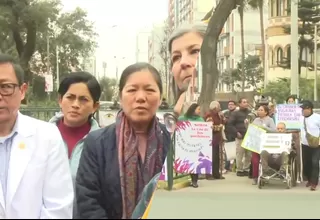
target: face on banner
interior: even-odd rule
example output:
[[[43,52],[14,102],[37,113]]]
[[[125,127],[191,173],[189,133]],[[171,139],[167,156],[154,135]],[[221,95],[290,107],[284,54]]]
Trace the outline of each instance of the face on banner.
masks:
[[[178,95],[176,105],[174,110],[177,115],[181,115],[191,104],[193,102],[197,101],[195,94],[196,91],[199,86],[199,78],[198,68],[201,64],[200,59],[200,49],[202,44],[203,38],[201,34],[195,32],[190,31],[189,33],[186,33],[176,38],[172,42],[170,54],[171,54],[171,59],[172,67],[171,69],[176,86]]]
[[[174,39],[169,47],[170,48],[171,70],[178,96],[176,97],[174,111],[175,115],[166,114],[167,119],[164,117],[164,122],[169,132],[173,132],[175,128],[175,123],[178,117],[184,113],[192,103],[197,101],[195,93],[197,88],[199,84],[198,70],[197,66],[201,65],[200,56],[200,50],[203,40],[202,35],[195,32],[190,31],[179,36]]]

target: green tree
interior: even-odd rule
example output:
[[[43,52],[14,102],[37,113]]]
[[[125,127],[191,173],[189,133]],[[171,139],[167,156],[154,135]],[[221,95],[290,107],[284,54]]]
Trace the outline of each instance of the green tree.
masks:
[[[263,69],[261,65],[261,60],[259,56],[255,55],[247,55],[243,63],[238,61],[236,69],[232,69],[225,72],[221,75],[222,79],[221,78],[222,82],[228,85],[232,86],[234,93],[234,87],[239,88],[243,91],[247,88],[254,88],[255,90],[259,88],[261,83],[263,80]],[[244,79],[246,83],[245,87],[243,87],[242,79],[243,81]],[[244,72],[242,72],[242,67],[244,68]]]
[[[40,73],[47,72],[47,60],[51,66],[56,67],[56,46],[60,46],[60,69],[67,72],[69,66],[76,66],[82,56],[85,56],[95,48],[95,35],[92,24],[86,20],[86,12],[78,8],[73,13],[60,13],[62,7],[60,0],[48,0],[44,1],[32,0],[2,0],[0,3],[0,39],[2,43],[0,43],[0,51],[8,53],[16,57],[19,61],[26,73],[26,82],[31,82],[32,72]],[[47,39],[49,39],[50,50],[49,51],[49,61],[47,54]],[[6,39],[5,44],[2,39]],[[13,50],[12,45],[16,48]],[[55,68],[51,69],[55,72]]]
[[[59,0],[53,0],[41,1],[33,0],[4,0],[0,2],[0,36],[3,36],[7,35],[6,42],[2,46],[2,51],[7,53],[9,53],[17,58],[25,71],[26,75],[25,79],[28,83],[31,78],[31,72],[29,68],[29,62],[36,50],[37,40],[36,42],[37,34],[41,28],[46,27],[48,23],[48,19],[55,19],[59,11]],[[15,45],[15,50],[12,50],[12,45]]]
[[[309,49],[309,53],[313,53],[314,49],[314,30],[315,24],[320,21],[320,1],[316,0],[300,0],[298,3],[298,14],[300,25],[298,31],[299,35],[300,35],[298,43],[299,45],[299,74],[301,74],[301,68],[306,67],[314,70],[314,67],[311,62],[309,62],[306,60],[302,60],[302,56],[306,49]],[[291,67],[290,59],[290,55],[284,58],[278,65],[284,68],[290,69]],[[290,35],[291,31],[290,26],[284,26],[284,32]]]
[[[101,88],[102,92],[101,99],[103,101],[112,101],[114,98],[115,91],[117,88],[117,83],[116,79],[106,77],[102,77],[99,81]]]
[[[262,93],[273,98],[278,103],[283,103],[290,94],[290,78],[279,78],[278,80],[270,82],[266,87]],[[313,81],[314,80],[310,79],[301,78],[299,83],[300,93],[300,97],[303,99],[307,99],[312,100],[314,95],[313,86]],[[318,90],[318,94],[320,94],[320,90]]]
[[[87,12],[80,8],[76,8],[74,11],[60,14],[55,21],[51,21],[51,24],[37,36],[37,50],[40,59],[34,59],[34,63],[33,68],[41,72],[46,72],[47,68],[47,52],[48,40],[49,42],[49,49],[50,55],[49,64],[55,79],[56,79],[57,67],[57,62],[59,65],[59,72],[60,77],[70,72],[72,68],[81,69],[80,63],[80,59],[90,56],[96,47],[96,37],[97,35],[94,31],[93,23],[87,20]]]
[[[210,19],[202,45],[201,50],[201,54],[202,74],[202,84],[201,93],[199,99],[199,103],[201,106],[202,111],[207,110],[211,101],[215,99],[215,92],[217,85],[219,81],[219,71],[217,65],[217,46],[220,34],[226,21],[233,10],[236,9],[242,0],[220,0],[215,9],[210,10],[207,14],[202,20],[207,20],[208,16]]]

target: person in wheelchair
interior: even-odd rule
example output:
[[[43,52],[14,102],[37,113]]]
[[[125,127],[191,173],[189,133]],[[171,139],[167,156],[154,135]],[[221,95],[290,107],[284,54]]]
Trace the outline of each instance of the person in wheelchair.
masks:
[[[271,174],[271,169],[268,165],[275,164],[280,167],[279,174],[283,176],[287,175],[286,174],[286,168],[288,164],[289,160],[289,153],[287,152],[283,152],[280,154],[271,154],[268,152],[264,150],[263,150],[260,154],[262,170],[262,176],[267,176],[270,172]],[[277,124],[277,131],[281,133],[285,133],[286,131],[286,126],[284,122],[281,122]]]

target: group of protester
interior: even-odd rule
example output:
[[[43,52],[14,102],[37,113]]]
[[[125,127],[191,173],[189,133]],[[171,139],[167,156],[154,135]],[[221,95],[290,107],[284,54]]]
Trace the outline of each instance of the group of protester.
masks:
[[[19,64],[9,56],[0,54],[0,202],[0,218],[9,219],[69,219],[73,218],[94,219],[114,219],[139,218],[143,217],[154,190],[171,141],[170,134],[165,127],[156,117],[156,111],[160,107],[163,88],[160,73],[148,63],[138,63],[128,66],[122,73],[119,84],[119,96],[121,103],[121,108],[117,115],[115,123],[103,128],[99,127],[94,115],[99,106],[101,88],[96,78],[88,72],[69,73],[60,83],[58,104],[62,110],[47,123],[24,115],[19,112],[21,100],[25,98],[28,87],[24,80],[24,72]],[[195,120],[212,121],[212,146],[213,170],[212,175],[207,175],[207,179],[224,179],[221,171],[225,161],[224,156],[223,143],[231,138],[235,138],[237,142],[237,176],[247,176],[252,155],[239,146],[245,134],[247,126],[245,120],[249,112],[247,99],[241,99],[238,104],[240,109],[225,116],[221,113],[220,103],[215,101],[210,104],[210,111],[206,113],[203,119],[199,116],[199,106],[193,104],[185,114],[181,112],[180,104],[185,102],[186,90],[195,71],[197,60],[207,25],[201,24],[183,26],[173,32],[169,40],[168,50],[170,54],[173,90],[177,101],[174,112],[184,120]],[[319,162],[320,148],[311,148],[305,136],[306,132],[302,129],[302,146],[304,154],[304,172],[310,186],[313,190],[318,183]],[[302,105],[305,118],[306,131],[319,138],[319,116],[312,113],[312,103]],[[197,188],[197,176],[193,176],[193,186]],[[236,106],[234,102],[230,102],[229,106]],[[260,113],[268,114],[263,108]]]
[[[278,154],[271,154],[264,150],[260,153],[252,152],[242,147],[241,144],[245,136],[250,123],[264,129],[268,132],[278,132],[285,133],[290,132],[286,127],[286,121],[275,124],[275,106],[269,102],[258,104],[255,112],[256,118],[252,121],[249,120],[249,114],[253,114],[253,111],[249,109],[247,99],[241,98],[237,104],[235,101],[229,101],[228,106],[228,110],[222,114],[219,103],[215,101],[211,103],[209,112],[205,114],[204,118],[200,117],[200,108],[197,104],[193,104],[181,120],[213,121],[212,140],[212,177],[206,179],[223,179],[222,174],[223,169],[231,170],[230,163],[222,163],[228,160],[224,151],[224,143],[235,141],[236,155],[236,175],[240,177],[246,176],[253,179],[253,185],[256,185],[260,174],[259,168],[260,162],[262,167],[262,177],[266,177],[270,174],[274,167],[278,167],[280,176],[285,176],[287,166],[289,162],[290,152],[282,152]],[[299,104],[302,110],[303,120],[301,126],[300,134],[303,163],[303,172],[304,178],[307,182],[306,185],[312,191],[316,190],[319,178],[319,171],[320,149],[319,145],[320,123],[320,115],[313,112],[313,102],[305,100]],[[191,174],[191,186],[198,187],[196,174]],[[295,104],[297,100],[291,95],[287,100],[286,104]],[[292,151],[299,147],[293,140]]]

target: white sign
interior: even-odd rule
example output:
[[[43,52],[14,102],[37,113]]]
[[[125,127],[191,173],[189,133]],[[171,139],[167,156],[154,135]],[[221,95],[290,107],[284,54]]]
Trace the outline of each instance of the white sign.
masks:
[[[283,152],[291,153],[290,152],[292,144],[292,134],[282,133],[267,133],[263,135],[264,137],[260,140],[262,140],[261,147],[261,151],[265,150],[266,151],[272,154],[279,154]]]
[[[53,78],[52,74],[48,74],[44,76],[45,80],[45,92],[53,92]]]
[[[174,166],[175,170],[179,173],[186,173],[207,174],[211,174],[212,172],[212,122],[200,122],[178,121],[176,125],[175,140],[175,159]]]

